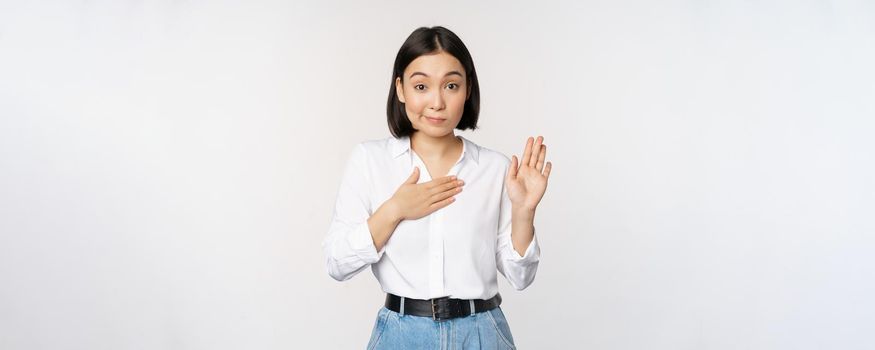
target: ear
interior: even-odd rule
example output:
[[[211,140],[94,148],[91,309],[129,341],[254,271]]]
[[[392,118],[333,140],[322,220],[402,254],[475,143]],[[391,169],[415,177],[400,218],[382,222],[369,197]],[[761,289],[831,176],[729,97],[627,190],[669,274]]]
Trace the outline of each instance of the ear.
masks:
[[[396,94],[398,98],[398,99],[401,103],[405,103],[405,97],[404,99],[403,89],[400,77],[396,77],[395,84]]]
[[[471,92],[471,88],[470,79],[467,84],[467,90],[466,99],[467,101],[470,97]]]

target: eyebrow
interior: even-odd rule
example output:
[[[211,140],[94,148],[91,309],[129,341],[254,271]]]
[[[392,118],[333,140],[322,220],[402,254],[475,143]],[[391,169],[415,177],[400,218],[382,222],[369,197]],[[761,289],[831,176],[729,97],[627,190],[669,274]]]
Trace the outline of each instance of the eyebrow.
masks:
[[[459,71],[450,71],[444,76],[457,75],[460,77],[464,77],[463,76]],[[408,77],[411,78],[412,78],[417,75],[421,75],[427,77],[428,77],[428,75],[422,72],[414,72]]]

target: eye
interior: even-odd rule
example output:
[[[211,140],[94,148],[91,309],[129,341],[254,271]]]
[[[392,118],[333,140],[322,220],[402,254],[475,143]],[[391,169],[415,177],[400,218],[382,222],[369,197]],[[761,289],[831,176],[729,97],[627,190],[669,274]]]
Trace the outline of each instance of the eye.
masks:
[[[425,87],[423,84],[418,84],[414,86],[414,89],[422,91]],[[421,87],[420,86],[424,88],[422,89],[418,88]]]
[[[450,88],[453,90],[458,89],[458,85],[455,83],[450,83],[447,85],[448,87],[452,86],[455,88]]]

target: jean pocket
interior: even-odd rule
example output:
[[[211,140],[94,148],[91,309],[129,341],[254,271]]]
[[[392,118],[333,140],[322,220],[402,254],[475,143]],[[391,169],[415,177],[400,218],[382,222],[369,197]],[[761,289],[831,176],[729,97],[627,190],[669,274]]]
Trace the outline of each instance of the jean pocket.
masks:
[[[502,340],[510,349],[516,349],[513,339],[508,323],[499,306],[495,308],[487,311],[486,313],[488,317],[491,321],[495,329],[499,336]]]
[[[382,307],[379,311],[377,315],[376,319],[369,342],[366,349],[370,350],[374,349],[380,341],[380,338],[384,331],[386,327],[387,319],[389,314],[389,310],[385,307]]]

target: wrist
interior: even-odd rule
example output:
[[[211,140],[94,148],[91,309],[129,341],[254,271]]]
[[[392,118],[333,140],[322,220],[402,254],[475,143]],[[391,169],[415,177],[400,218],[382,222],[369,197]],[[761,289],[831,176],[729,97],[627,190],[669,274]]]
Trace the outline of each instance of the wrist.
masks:
[[[385,210],[386,214],[393,222],[397,224],[404,219],[402,214],[400,208],[393,199],[389,198],[381,207],[382,210]]]
[[[536,208],[529,208],[521,206],[512,206],[512,217],[516,220],[528,220],[533,221],[535,214]]]

